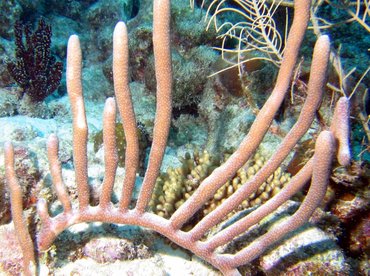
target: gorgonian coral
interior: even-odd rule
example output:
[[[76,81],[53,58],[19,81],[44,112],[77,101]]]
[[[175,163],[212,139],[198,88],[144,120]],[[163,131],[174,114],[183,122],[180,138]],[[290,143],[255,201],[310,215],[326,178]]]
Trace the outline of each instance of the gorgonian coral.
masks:
[[[10,74],[13,78],[23,90],[23,95],[26,93],[33,102],[41,102],[56,89],[57,89],[61,81],[63,65],[61,62],[57,62],[54,56],[52,56],[50,51],[52,31],[50,25],[46,24],[44,20],[41,19],[35,32],[32,32],[29,24],[25,24],[25,25],[18,21],[15,25],[14,29],[15,37],[16,50],[15,52],[16,60],[7,63],[7,68]]]

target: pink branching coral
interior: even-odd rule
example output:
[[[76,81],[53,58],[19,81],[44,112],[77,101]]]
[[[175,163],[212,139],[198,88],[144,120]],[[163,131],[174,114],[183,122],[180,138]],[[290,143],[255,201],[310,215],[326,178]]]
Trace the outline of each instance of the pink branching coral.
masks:
[[[56,135],[51,135],[48,141],[48,156],[53,183],[59,200],[63,207],[63,212],[53,217],[49,215],[47,202],[43,198],[38,199],[37,210],[42,223],[37,235],[37,251],[47,250],[59,234],[70,226],[77,223],[97,221],[111,223],[137,225],[151,229],[165,236],[180,246],[189,250],[214,266],[226,275],[240,275],[237,268],[242,265],[248,263],[263,253],[266,249],[286,235],[306,223],[325,195],[332,161],[338,147],[340,159],[344,166],[349,161],[348,140],[348,99],[342,98],[338,103],[331,130],[325,130],[320,133],[316,142],[314,155],[280,192],[251,213],[209,238],[203,239],[205,233],[236,208],[250,195],[280,166],[282,162],[309,128],[320,105],[329,55],[329,37],[323,36],[319,37],[315,45],[308,88],[307,97],[297,121],[271,157],[255,175],[245,183],[231,196],[197,223],[189,232],[181,231],[182,227],[216,192],[226,182],[245,164],[259,146],[284,98],[290,83],[309,17],[310,0],[295,0],[295,13],[275,87],[240,146],[224,163],[205,178],[194,193],[167,219],[161,217],[147,211],[164,154],[171,120],[171,99],[172,77],[170,43],[170,0],[153,0],[153,40],[157,87],[157,108],[153,133],[153,141],[149,159],[149,163],[136,204],[132,209],[129,208],[139,161],[139,147],[135,119],[128,82],[128,40],[126,26],[122,21],[117,24],[113,36],[113,71],[115,98],[107,98],[103,118],[103,128],[105,160],[105,174],[98,205],[90,206],[87,167],[87,125],[81,81],[82,58],[79,39],[75,34],[68,41],[67,62],[67,87],[71,103],[73,118],[73,144],[78,202],[77,206],[73,206],[63,182],[60,163],[58,159],[58,139]],[[294,214],[242,249],[234,254],[224,254],[215,250],[219,247],[226,244],[271,213],[301,189],[311,178],[311,184],[305,199]],[[36,274],[34,250],[22,213],[22,207],[19,187],[14,170],[14,154],[12,144],[6,143],[5,148],[6,177],[11,192],[13,221],[22,245],[25,274]],[[127,144],[125,158],[126,174],[124,179],[122,196],[116,205],[110,201],[115,178],[118,159],[115,141],[115,126],[117,107],[121,116]]]

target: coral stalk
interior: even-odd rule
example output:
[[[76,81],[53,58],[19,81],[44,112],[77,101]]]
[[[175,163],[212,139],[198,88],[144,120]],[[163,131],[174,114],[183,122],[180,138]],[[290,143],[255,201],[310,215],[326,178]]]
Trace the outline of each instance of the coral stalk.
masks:
[[[71,203],[69,199],[68,194],[64,187],[64,184],[62,178],[62,172],[61,165],[58,158],[59,141],[57,136],[54,134],[50,135],[47,143],[48,155],[49,167],[52,179],[52,182],[58,198],[62,204],[64,212],[71,212],[72,208]]]
[[[346,97],[341,97],[336,104],[332,121],[331,130],[333,132],[337,142],[338,142],[338,150],[337,154],[338,162],[343,166],[348,166],[351,158],[349,143],[349,134],[350,130],[349,123],[349,99]]]
[[[102,189],[99,201],[99,206],[104,209],[111,203],[111,195],[115,179],[116,171],[118,163],[118,156],[116,146],[115,130],[116,110],[116,104],[114,98],[108,98],[105,104],[103,122],[103,131],[104,149],[105,171],[105,175],[104,180],[102,185]]]
[[[125,175],[120,203],[120,208],[125,211],[129,206],[135,182],[139,161],[139,146],[136,122],[129,85],[128,72],[129,72],[128,63],[129,56],[128,49],[128,42],[127,27],[123,22],[119,22],[115,28],[113,36],[113,77],[115,94],[120,115],[121,115],[126,144],[125,161]]]
[[[22,190],[17,180],[16,173],[14,167],[14,152],[13,145],[7,142],[4,146],[5,162],[5,168],[7,184],[10,190],[11,208],[12,217],[16,234],[17,234],[19,244],[22,251],[23,257],[23,267],[25,275],[36,275],[36,265],[33,242],[29,233],[26,221],[23,215],[23,205]]]
[[[88,130],[83,96],[82,91],[81,73],[82,63],[82,56],[79,39],[77,35],[72,35],[68,41],[67,54],[67,68],[66,75],[67,89],[70,100],[73,120],[73,155],[76,178],[76,183],[79,183],[78,190],[79,208],[86,208],[89,202],[88,194],[89,194],[87,170],[87,140]]]
[[[172,85],[172,69],[170,45],[170,1],[166,0],[154,0],[153,5],[153,46],[157,87],[156,98],[157,102],[156,107],[156,112],[154,124],[152,147],[150,153],[148,166],[136,205],[136,209],[140,212],[144,212],[151,198],[155,183],[158,176],[166,145],[170,127],[172,107],[171,101]]]

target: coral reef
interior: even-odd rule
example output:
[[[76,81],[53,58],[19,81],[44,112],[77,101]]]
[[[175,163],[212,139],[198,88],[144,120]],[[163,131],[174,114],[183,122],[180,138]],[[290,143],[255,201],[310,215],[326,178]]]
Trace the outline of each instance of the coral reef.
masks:
[[[169,168],[165,174],[161,174],[157,179],[150,205],[153,212],[163,217],[168,218],[190,197],[204,179],[210,175],[214,169],[220,166],[223,162],[219,158],[211,156],[207,151],[202,152],[196,151],[191,156],[188,152],[182,160],[182,166],[177,168]],[[187,226],[194,225],[205,216],[212,211],[234,193],[243,184],[253,177],[265,163],[266,159],[258,153],[254,157],[247,162],[243,167],[239,169],[234,177],[217,190],[215,194],[204,206]],[[249,198],[244,200],[237,211],[243,210],[253,206],[257,206],[262,204],[279,192],[290,179],[290,175],[284,172],[279,167],[259,188],[256,192],[250,195]],[[222,159],[226,161],[228,154],[224,154]]]
[[[91,206],[98,206],[104,178],[104,152],[100,142],[93,145],[102,128],[101,112],[104,98],[113,95],[113,84],[111,45],[113,24],[120,20],[127,22],[130,39],[130,85],[137,122],[143,125],[146,133],[152,133],[154,124],[155,102],[154,59],[152,53],[152,0],[118,0],[49,1],[11,0],[0,2],[0,9],[5,16],[0,17],[0,100],[0,146],[11,138],[15,143],[16,170],[24,195],[23,202],[27,219],[40,226],[39,221],[28,214],[35,210],[36,196],[49,200],[49,210],[52,217],[64,211],[51,187],[51,178],[45,149],[46,137],[55,132],[60,140],[59,159],[63,168],[63,178],[73,205],[77,205],[78,195],[73,161],[70,107],[65,95],[65,79],[56,93],[36,105],[27,97],[23,97],[24,90],[15,87],[6,65],[14,51],[14,25],[18,19],[29,20],[34,26],[41,15],[53,28],[53,42],[50,49],[60,61],[66,57],[66,40],[72,34],[79,34],[84,62],[82,80],[90,135],[87,147],[90,198]],[[258,109],[270,94],[276,71],[263,63],[247,63],[242,76],[234,69],[215,76],[208,76],[224,66],[218,54],[210,46],[219,46],[213,29],[205,31],[204,11],[198,8],[201,1],[191,10],[186,0],[171,0],[171,36],[174,76],[174,107],[169,140],[156,189],[156,197],[151,203],[154,211],[167,218],[193,192],[195,185],[224,161],[216,157],[218,153],[237,147],[252,125]],[[280,242],[275,250],[269,250],[244,270],[246,275],[338,274],[342,275],[355,274],[366,275],[369,270],[369,149],[365,131],[357,118],[360,111],[368,115],[369,93],[365,95],[368,73],[351,99],[352,154],[357,161],[346,167],[336,164],[331,176],[330,185],[323,208],[314,213],[310,226]],[[150,248],[151,258],[131,261],[118,260],[126,257],[125,252],[136,258],[140,248],[145,247],[145,233],[131,229],[111,238],[95,238],[86,244],[87,235],[79,240],[75,231],[71,226],[45,255],[40,254],[40,273],[59,275],[112,275],[116,273],[146,275],[220,275],[180,250],[162,249],[161,238],[150,236],[161,245]],[[296,66],[297,74],[292,81],[292,97],[286,98],[258,152],[267,159],[276,149],[278,143],[293,125],[307,95],[306,83],[309,79],[312,48],[316,36],[309,31],[301,53],[303,62]],[[357,77],[369,66],[368,33],[360,32],[360,26],[353,22],[349,24],[339,24],[327,30],[333,40],[331,47],[339,51],[345,74],[356,65],[357,69],[348,79],[348,90],[355,86]],[[312,155],[318,131],[329,127],[333,111],[332,104],[339,95],[336,90],[327,90],[320,110],[312,127],[294,150],[296,156],[287,168],[291,156],[284,161],[281,170],[295,175]],[[1,244],[0,257],[0,273],[20,274],[22,261],[12,225],[0,225]],[[232,181],[226,183],[198,214],[194,221],[226,199],[248,176],[248,169],[265,161],[261,158],[254,165],[249,163],[233,177]],[[9,193],[4,177],[4,152],[0,148],[0,224],[8,223],[10,219]],[[252,206],[272,197],[267,184],[253,199],[244,202],[236,216],[240,217],[254,210]],[[111,201],[116,204],[122,192],[125,170],[119,166]],[[318,15],[339,22],[345,11],[339,12],[325,2]],[[112,236],[111,228],[97,222],[82,227],[101,231],[101,235]],[[144,141],[140,157],[143,168],[147,165],[150,142]],[[329,73],[329,82],[339,88],[343,85],[332,67]],[[134,194],[129,207],[134,206],[142,180],[141,175],[137,175]],[[208,149],[208,156],[203,152],[187,155],[194,148]],[[118,143],[120,162],[124,157],[124,143]],[[83,248],[90,252],[94,259],[83,257]],[[119,239],[131,235],[139,239],[124,240],[123,246]],[[181,167],[177,168],[179,161],[177,156],[184,156]],[[261,235],[248,232],[254,240]],[[97,254],[107,249],[109,256]],[[223,23],[231,18],[219,17]],[[123,133],[116,127],[118,137]],[[292,9],[287,8],[290,19]],[[169,165],[177,169],[166,170]],[[258,227],[263,233],[267,228]],[[109,259],[109,263],[98,263]]]

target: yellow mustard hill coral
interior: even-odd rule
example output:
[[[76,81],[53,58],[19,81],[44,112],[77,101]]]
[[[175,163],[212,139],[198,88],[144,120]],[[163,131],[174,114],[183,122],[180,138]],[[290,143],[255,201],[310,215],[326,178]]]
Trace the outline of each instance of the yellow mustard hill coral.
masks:
[[[182,160],[182,166],[177,168],[169,168],[167,173],[161,174],[157,179],[154,193],[150,203],[150,206],[153,212],[163,217],[168,218],[183,204],[186,199],[190,197],[202,181],[217,167],[223,162],[213,157],[206,151],[201,152],[195,151],[192,157],[188,152]],[[266,159],[258,153],[238,170],[235,176],[229,181],[225,183],[205,205],[203,209],[195,216],[193,223],[195,224],[206,215],[213,210],[230,196],[244,183],[254,176],[264,164]],[[285,172],[279,167],[259,188],[258,190],[243,201],[239,208],[241,210],[257,205],[262,204],[276,194],[290,179],[290,174]],[[227,159],[228,155],[224,153],[224,159]]]

